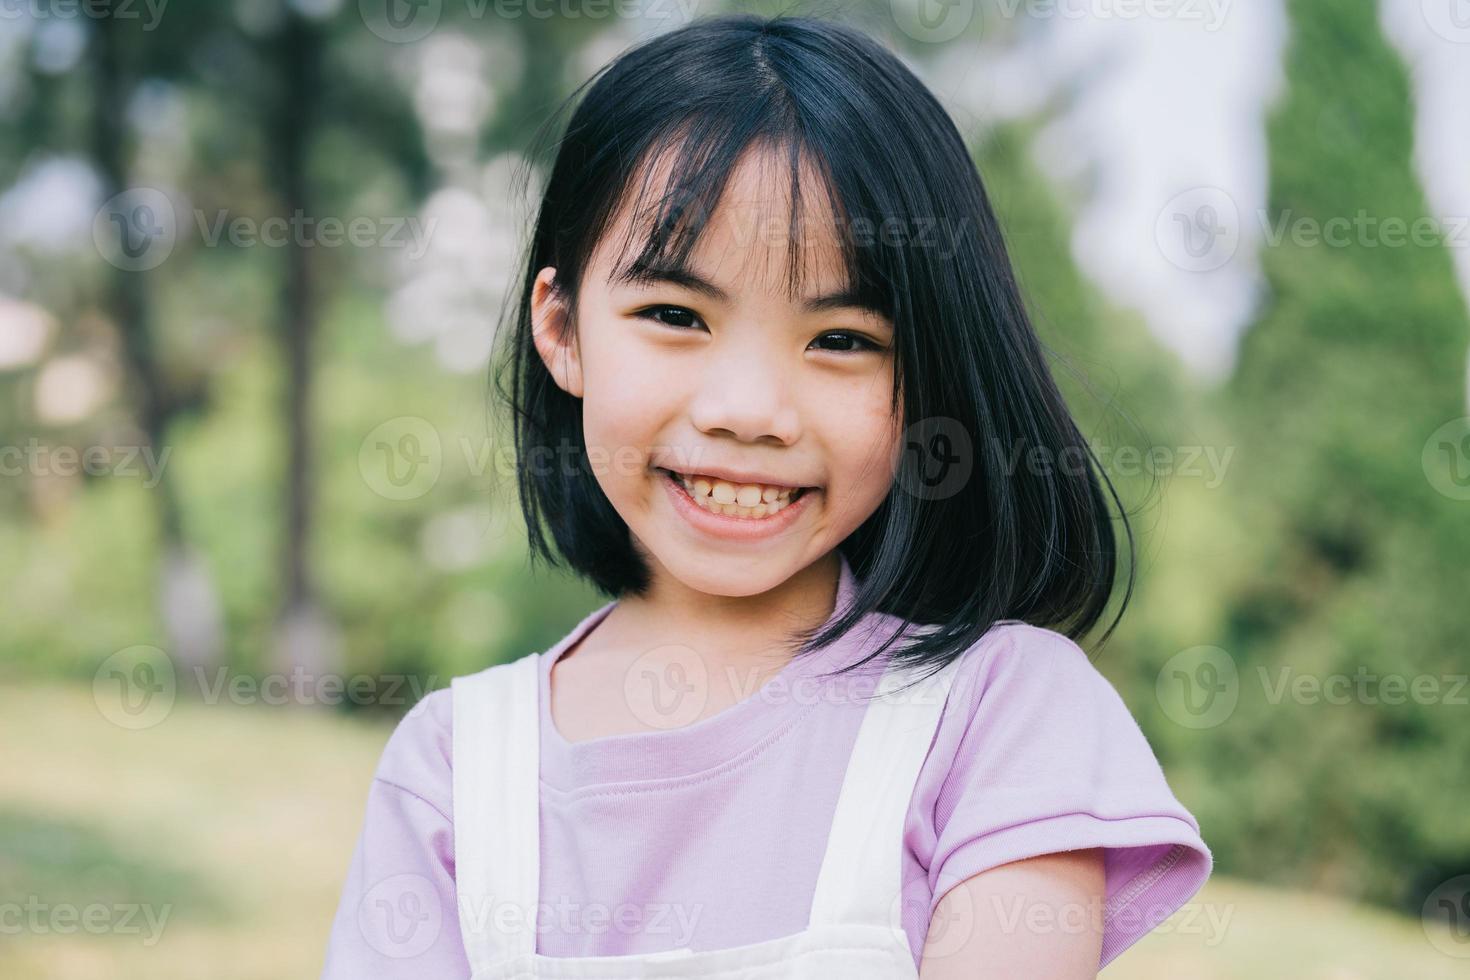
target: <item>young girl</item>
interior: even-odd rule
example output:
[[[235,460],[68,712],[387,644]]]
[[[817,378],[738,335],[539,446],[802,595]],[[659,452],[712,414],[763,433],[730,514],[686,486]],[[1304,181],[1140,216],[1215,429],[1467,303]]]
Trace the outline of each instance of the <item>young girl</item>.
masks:
[[[1120,697],[1074,642],[1101,619],[1120,566],[1108,507],[1111,491],[1054,385],[1019,295],[999,229],[964,141],[931,93],[891,54],[859,31],[818,19],[728,16],[698,21],[630,49],[596,76],[560,138],[533,234],[510,352],[521,498],[534,557],[564,562],[612,598],[548,651],[453,680],[403,720],[384,749],[331,938],[324,978],[465,978],[1083,978],[1095,972],[1189,899],[1210,874],[1211,856]]]

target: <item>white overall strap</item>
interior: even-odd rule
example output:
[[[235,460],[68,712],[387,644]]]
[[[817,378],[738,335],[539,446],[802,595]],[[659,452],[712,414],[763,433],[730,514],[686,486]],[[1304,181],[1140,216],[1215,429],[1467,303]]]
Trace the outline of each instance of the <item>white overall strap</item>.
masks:
[[[538,656],[532,655],[452,681],[453,716],[452,745],[453,817],[458,914],[469,966],[475,975],[504,959],[535,952],[535,909],[539,888],[539,753]]]
[[[859,923],[896,927],[902,883],[902,842],[904,825],[918,775],[929,750],[957,665],[957,659],[917,684],[918,673],[889,665],[866,708],[843,781],[814,895],[810,925]]]

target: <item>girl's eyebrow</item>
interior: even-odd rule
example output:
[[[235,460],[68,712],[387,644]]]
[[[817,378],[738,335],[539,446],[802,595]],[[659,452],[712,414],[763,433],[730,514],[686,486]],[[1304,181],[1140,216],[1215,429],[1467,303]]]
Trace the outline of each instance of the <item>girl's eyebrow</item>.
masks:
[[[709,297],[719,303],[729,304],[731,300],[727,292],[687,267],[675,265],[656,265],[636,260],[610,278],[612,282],[643,285],[662,283],[678,286]],[[886,312],[868,298],[851,289],[830,294],[807,298],[801,305],[804,312],[811,313],[824,312],[836,309],[855,309],[867,312],[881,318],[886,318]]]

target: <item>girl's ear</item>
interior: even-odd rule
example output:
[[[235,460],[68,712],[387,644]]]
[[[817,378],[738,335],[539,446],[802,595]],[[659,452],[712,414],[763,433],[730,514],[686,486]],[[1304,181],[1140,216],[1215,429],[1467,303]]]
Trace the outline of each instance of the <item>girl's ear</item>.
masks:
[[[571,303],[560,283],[556,280],[554,267],[545,267],[539,272],[533,285],[531,300],[532,332],[535,345],[540,356],[559,387],[574,397],[583,397],[583,382],[579,346],[571,328]]]

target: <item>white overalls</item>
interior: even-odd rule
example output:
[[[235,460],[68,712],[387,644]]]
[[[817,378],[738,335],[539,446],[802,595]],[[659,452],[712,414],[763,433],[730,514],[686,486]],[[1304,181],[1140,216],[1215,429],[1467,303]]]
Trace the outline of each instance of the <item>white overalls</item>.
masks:
[[[792,935],[717,950],[695,951],[685,948],[653,953],[550,958],[536,952],[535,914],[539,895],[539,658],[533,655],[453,680],[453,816],[459,920],[473,980],[685,978],[707,980],[916,980],[918,973],[900,918],[903,825],[919,771],[929,750],[956,663],[897,694],[868,700],[842,785],[806,928]],[[889,667],[876,690],[884,695],[919,676]]]

